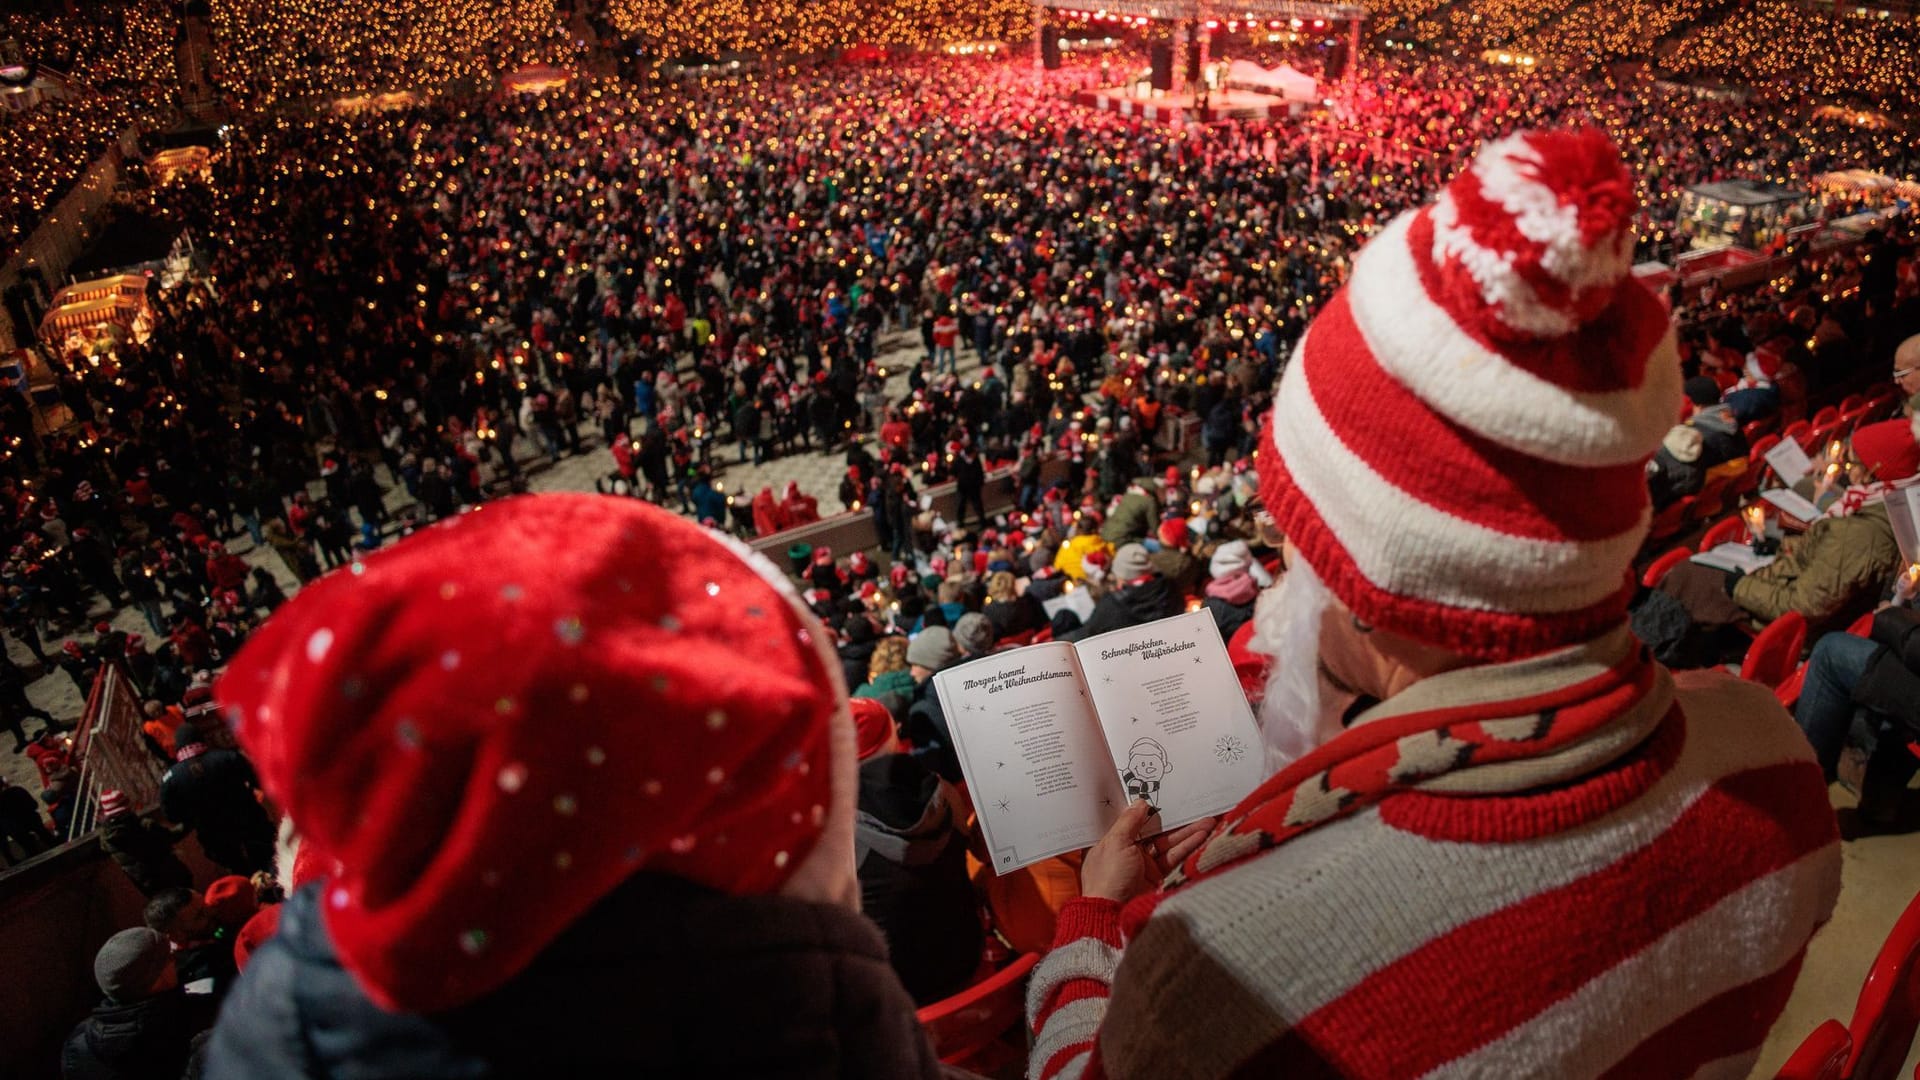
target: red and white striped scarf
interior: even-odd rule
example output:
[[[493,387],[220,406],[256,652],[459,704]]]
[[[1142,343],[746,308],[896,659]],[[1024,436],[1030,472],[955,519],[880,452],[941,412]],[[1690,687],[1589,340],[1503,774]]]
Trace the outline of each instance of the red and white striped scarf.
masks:
[[[1823,516],[1830,518],[1850,517],[1871,502],[1884,499],[1885,495],[1897,487],[1905,485],[1906,481],[1876,481],[1847,488],[1837,500],[1828,507]]]
[[[1601,766],[1645,739],[1673,711],[1671,678],[1623,628],[1597,641],[1496,667],[1528,672],[1522,695],[1478,701],[1470,688],[1496,681],[1486,667],[1440,676],[1427,682],[1457,681],[1467,694],[1439,694],[1433,707],[1408,709],[1390,700],[1359,719],[1352,728],[1281,770],[1227,814],[1207,842],[1169,875],[1163,886],[1171,892],[1397,793],[1417,787],[1453,790],[1517,790],[1560,781]]]

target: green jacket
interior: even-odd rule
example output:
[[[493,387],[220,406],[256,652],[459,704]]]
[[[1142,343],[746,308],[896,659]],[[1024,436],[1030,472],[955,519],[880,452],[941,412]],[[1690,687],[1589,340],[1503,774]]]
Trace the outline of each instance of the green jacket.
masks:
[[[1816,624],[1833,618],[1864,595],[1877,593],[1900,566],[1900,556],[1884,503],[1872,503],[1845,518],[1821,518],[1804,535],[1786,540],[1777,561],[1737,581],[1732,594],[1733,601],[1763,621],[1770,621],[1794,609]]]
[[[1117,547],[1128,542],[1137,542],[1155,534],[1159,524],[1158,504],[1152,496],[1135,491],[1130,491],[1121,497],[1120,501],[1100,530],[1101,538]]]
[[[876,680],[862,685],[853,692],[852,696],[879,699],[889,693],[898,694],[911,701],[917,685],[908,669],[900,669],[880,675]]]

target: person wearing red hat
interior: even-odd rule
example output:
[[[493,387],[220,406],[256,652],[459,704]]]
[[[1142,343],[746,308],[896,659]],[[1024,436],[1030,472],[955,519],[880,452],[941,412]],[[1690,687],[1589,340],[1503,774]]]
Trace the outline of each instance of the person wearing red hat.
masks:
[[[785,577],[755,554],[672,513],[634,500],[554,493],[495,501],[366,557],[361,574],[330,576],[305,589],[249,640],[218,685],[218,699],[326,878],[299,888],[282,907],[279,932],[253,954],[210,1042],[208,1080],[377,1073],[416,1075],[634,1072],[665,1075],[936,1077],[939,1068],[873,925],[859,918],[853,835],[857,781],[854,732],[830,636],[800,605]]]
[[[1920,470],[1920,422],[1900,419],[1864,426],[1852,435],[1844,468],[1848,486],[1827,504],[1825,515],[1801,535],[1783,541],[1778,559],[1750,574],[1730,573],[1726,584],[1734,603],[1765,622],[1795,610],[1815,624],[1843,623],[1876,600],[1886,581],[1900,568],[1901,558],[1885,500],[1886,492],[1911,482]]]
[[[63,643],[61,655],[55,662],[69,677],[83,701],[90,693],[94,677],[98,669],[97,661],[78,641],[68,640]]]
[[[1355,256],[1351,276],[1304,332],[1259,439],[1258,492],[1286,540],[1287,575],[1256,607],[1254,646],[1276,665],[1259,708],[1271,776],[1216,823],[1141,844],[1150,808],[1137,802],[1084,857],[1081,897],[1062,907],[1054,947],[1031,977],[1034,1076],[1420,1076],[1744,1075],[1787,999],[1813,932],[1830,915],[1839,886],[1840,846],[1820,769],[1771,692],[1720,673],[1678,677],[1653,662],[1627,628],[1630,568],[1650,521],[1644,466],[1680,410],[1680,367],[1664,304],[1632,275],[1635,181],[1606,135],[1590,131],[1520,133],[1485,146],[1432,203],[1394,218]]]
[[[216,542],[211,545],[206,571],[209,580],[217,592],[233,591],[244,589],[251,568],[242,558],[229,552],[223,543]]]
[[[1155,573],[1169,584],[1178,595],[1185,596],[1193,593],[1201,577],[1202,566],[1189,550],[1192,537],[1187,519],[1183,517],[1170,517],[1161,521],[1157,534],[1157,549],[1150,552],[1149,561]]]
[[[237,974],[229,935],[208,899],[190,887],[166,889],[150,898],[144,909],[143,918],[148,927],[167,936],[172,945],[176,965],[183,984],[211,978],[215,998],[223,998],[230,989]],[[247,878],[237,878],[244,884]]]

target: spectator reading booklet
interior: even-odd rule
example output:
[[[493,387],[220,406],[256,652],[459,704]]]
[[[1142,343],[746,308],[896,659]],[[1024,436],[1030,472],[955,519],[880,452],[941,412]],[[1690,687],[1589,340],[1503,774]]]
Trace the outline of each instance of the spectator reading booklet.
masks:
[[[1146,799],[1159,814],[1153,832],[1172,829],[1233,807],[1265,778],[1261,737],[1210,612],[1198,611],[1072,643],[1049,642],[1002,652],[935,674],[936,687],[996,874],[1094,844],[1133,799]]]

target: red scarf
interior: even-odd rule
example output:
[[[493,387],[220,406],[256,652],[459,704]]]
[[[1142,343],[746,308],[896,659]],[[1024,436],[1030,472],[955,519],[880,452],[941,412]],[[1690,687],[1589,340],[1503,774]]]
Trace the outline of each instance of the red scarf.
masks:
[[[1472,668],[1435,677],[1372,709],[1346,732],[1284,768],[1228,812],[1207,842],[1170,874],[1163,885],[1170,892],[1405,790],[1443,786],[1450,790],[1519,790],[1591,771],[1641,742],[1672,710],[1671,678],[1623,628],[1595,641],[1523,661]],[[1401,698],[1432,701],[1434,707],[1407,710]],[[1487,781],[1476,786],[1469,774],[1493,765],[1504,766],[1481,774]]]

